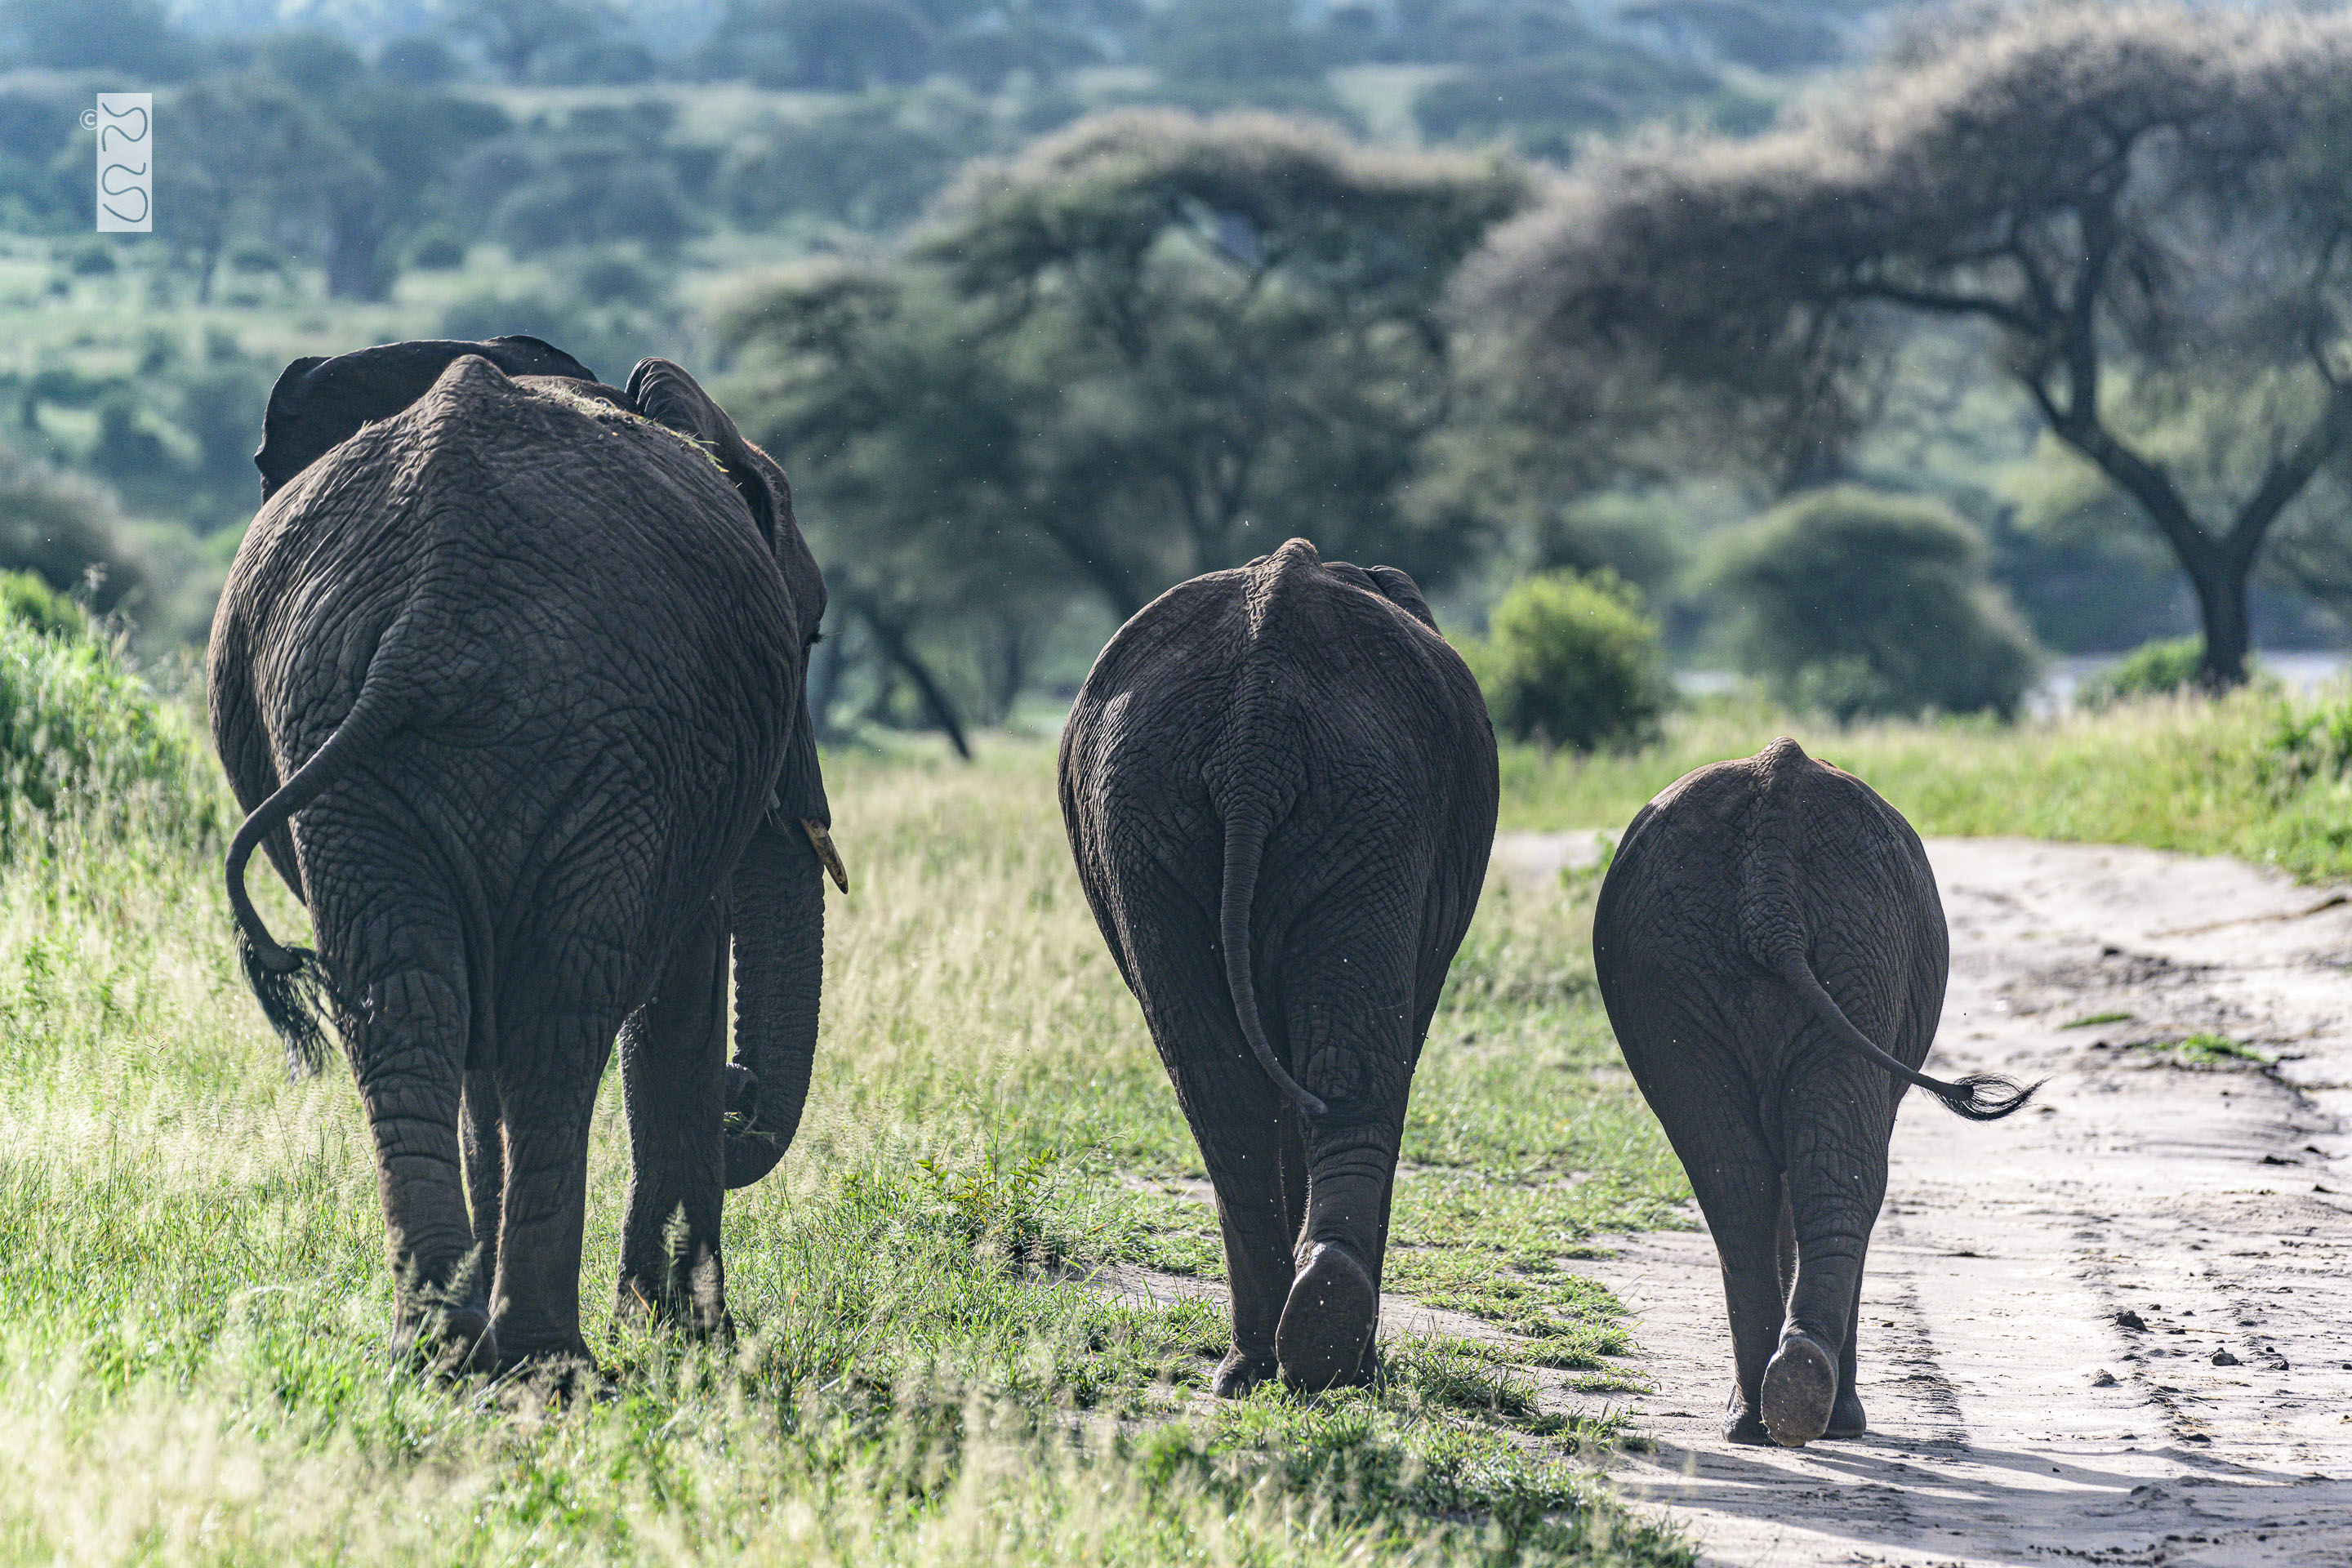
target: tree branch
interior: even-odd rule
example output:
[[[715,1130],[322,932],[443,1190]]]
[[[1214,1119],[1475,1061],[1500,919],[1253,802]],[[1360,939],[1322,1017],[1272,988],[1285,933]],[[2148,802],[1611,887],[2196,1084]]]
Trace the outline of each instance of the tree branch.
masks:
[[[2328,459],[2352,439],[2352,393],[2335,389],[2321,417],[2290,452],[2272,463],[2253,495],[2242,506],[2223,542],[2224,558],[2238,571],[2249,567],[2273,524]]]
[[[1834,291],[1837,296],[1851,300],[1870,300],[1948,316],[1976,316],[1991,321],[2021,335],[2033,336],[2041,330],[2041,323],[2009,301],[1987,296],[1938,292],[1877,281],[1853,281]]]
[[[936,727],[943,731],[960,758],[970,762],[972,753],[961,725],[937,679],[910,647],[906,628],[880,614],[872,598],[858,595],[852,603],[887,658],[909,678]]]

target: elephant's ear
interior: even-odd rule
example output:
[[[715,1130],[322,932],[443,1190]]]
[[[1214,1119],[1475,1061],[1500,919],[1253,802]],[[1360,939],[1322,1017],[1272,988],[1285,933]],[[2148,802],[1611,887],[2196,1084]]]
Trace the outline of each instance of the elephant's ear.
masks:
[[[487,359],[509,376],[538,375],[595,382],[595,374],[563,352],[536,338],[516,335],[478,342],[425,340],[381,345],[331,358],[308,357],[293,361],[278,379],[265,414],[262,443],[255,457],[264,500],[366,424],[393,417],[423,395],[455,360],[470,354]]]
[[[780,522],[791,520],[789,491],[779,466],[741,437],[731,419],[681,365],[662,358],[646,358],[635,366],[625,389],[627,396],[642,415],[703,445],[719,463],[742,498],[762,538],[774,549]]]
[[[1427,602],[1410,575],[1400,569],[1384,565],[1376,565],[1367,569],[1367,574],[1382,595],[1435,631],[1438,627]]]

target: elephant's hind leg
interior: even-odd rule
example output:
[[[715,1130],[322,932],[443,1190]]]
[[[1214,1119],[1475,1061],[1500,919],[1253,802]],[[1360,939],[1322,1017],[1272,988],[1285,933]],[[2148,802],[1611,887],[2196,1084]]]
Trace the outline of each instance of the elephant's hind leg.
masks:
[[[1877,1131],[1876,1159],[1857,1158],[1850,1146],[1851,1129],[1838,1129],[1845,1137],[1807,1137],[1790,1154],[1788,1180],[1799,1255],[1798,1271],[1779,1343],[1766,1372],[1761,1415],[1776,1443],[1796,1447],[1831,1434],[1832,1426],[1861,1427],[1861,1407],[1853,1391],[1853,1356],[1860,1286],[1869,1237],[1884,1196],[1885,1133]]]
[[[1118,895],[1135,908],[1150,910],[1157,923],[1151,941],[1137,942],[1125,955],[1129,974],[1212,1183],[1227,1267],[1233,1313],[1233,1346],[1213,1375],[1213,1393],[1237,1397],[1276,1373],[1276,1331],[1293,1277],[1293,1251],[1301,1221],[1303,1163],[1285,1099],[1256,1060],[1239,1028],[1222,959],[1217,929],[1202,902],[1156,863],[1146,859],[1125,867]]]
[[[653,997],[624,1029],[621,1047],[633,1170],[615,1302],[616,1318],[679,1325],[697,1334],[724,1337],[731,1333],[719,1247],[724,1185],[724,1090],[728,947],[721,900],[712,900],[680,941]]]
[[[573,1366],[593,1363],[580,1332],[579,1271],[583,1229],[587,1152],[595,1091],[622,1019],[616,1009],[591,1005],[572,1011],[551,1006],[502,1009],[497,1076],[504,1119],[506,1165],[493,1302],[502,1370],[526,1363]]]
[[[1778,1250],[1778,1216],[1782,1200],[1780,1171],[1759,1131],[1746,1121],[1721,1115],[1698,1120],[1679,1116],[1666,1122],[1717,1249],[1735,1360],[1735,1382],[1726,1404],[1722,1430],[1728,1442],[1761,1446],[1772,1441],[1762,1421],[1760,1403],[1764,1376],[1785,1311]]]
[[[1855,1387],[1855,1362],[1861,1272],[1857,1271],[1855,1282],[1855,1306],[1848,1317],[1843,1350],[1838,1359],[1838,1390],[1824,1437],[1849,1438],[1863,1436],[1868,1426]],[[1776,1252],[1780,1289],[1785,1302],[1793,1298],[1798,1268],[1798,1247],[1788,1184],[1784,1177]]]
[[[293,830],[320,950],[339,992],[338,1019],[373,1145],[394,1286],[393,1343],[395,1355],[444,1373],[489,1371],[500,1352],[466,1187],[460,1124],[476,1001],[459,902],[434,871],[439,847],[410,833],[383,801],[337,789],[300,816]]]
[[[1857,1268],[1854,1289],[1854,1303],[1849,1315],[1840,1366],[1839,1389],[1824,1436],[1832,1439],[1848,1439],[1861,1436],[1868,1431],[1867,1415],[1858,1395],[1858,1325],[1860,1315],[1860,1296],[1864,1269]]]
[[[478,1247],[462,1181],[458,1126],[467,1016],[464,971],[408,966],[381,973],[366,986],[352,1044],[355,1075],[376,1148],[380,1186],[395,1276],[394,1353],[446,1372],[488,1371],[496,1364],[499,1349],[488,1309],[484,1258]]]

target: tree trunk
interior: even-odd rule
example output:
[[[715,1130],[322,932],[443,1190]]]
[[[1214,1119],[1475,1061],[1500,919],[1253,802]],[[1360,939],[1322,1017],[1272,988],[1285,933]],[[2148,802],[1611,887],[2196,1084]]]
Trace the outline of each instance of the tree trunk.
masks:
[[[1008,615],[999,618],[996,658],[992,672],[995,679],[991,697],[998,724],[1008,719],[1027,680],[1028,645],[1025,628],[1017,617]]]
[[[211,304],[215,279],[226,243],[225,235],[207,236],[200,247],[196,302],[200,307]]]
[[[328,294],[332,298],[378,301],[389,296],[391,279],[380,263],[384,227],[379,207],[371,196],[353,201],[334,203],[331,208],[325,271]]]
[[[2101,470],[2116,487],[2133,498],[2167,542],[2198,598],[2205,638],[2199,684],[2215,694],[2244,683],[2250,643],[2248,582],[2272,527],[2326,463],[2352,442],[2352,388],[2330,381],[2327,406],[2318,422],[2273,461],[2225,533],[2210,534],[2199,524],[2181,492],[2160,463],[2144,458],[2111,433],[2097,415],[2096,363],[2086,326],[2070,354],[2071,401],[2061,406],[2048,388],[2032,375],[2021,378],[2057,436]]]
[[[970,761],[972,755],[966,735],[943,689],[909,645],[906,630],[875,613],[869,605],[861,605],[858,609],[886,657],[904,673],[913,685],[932,723],[945,734],[961,760]]]
[[[2249,566],[2224,562],[2191,562],[2184,558],[2182,564],[2198,599],[2204,636],[2199,685],[2215,694],[2242,684],[2247,678],[2246,661],[2250,648],[2248,598]]]

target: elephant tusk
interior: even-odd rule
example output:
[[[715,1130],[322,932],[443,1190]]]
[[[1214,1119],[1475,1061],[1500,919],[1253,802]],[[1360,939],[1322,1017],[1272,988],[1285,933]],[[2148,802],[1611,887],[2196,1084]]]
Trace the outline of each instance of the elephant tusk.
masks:
[[[802,825],[825,869],[843,894],[846,896],[851,889],[845,867],[824,826],[813,819],[803,818]]]

